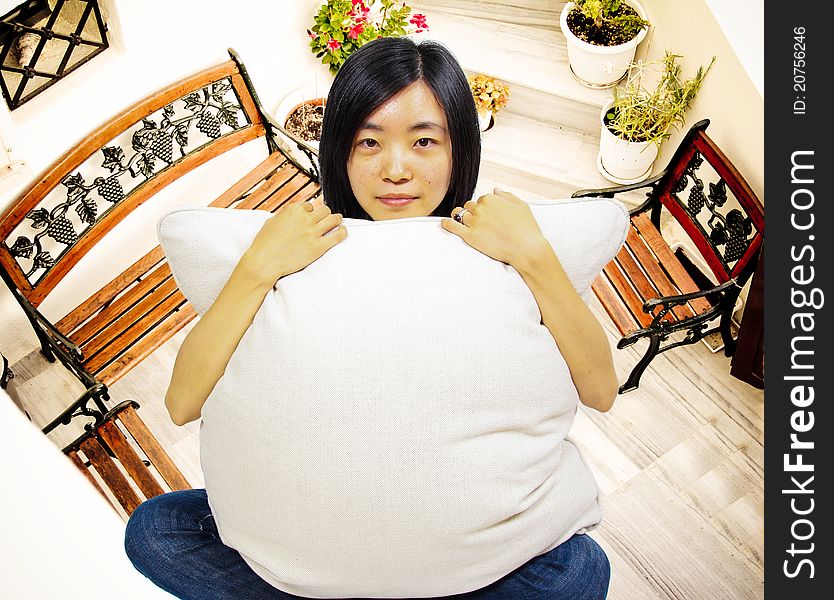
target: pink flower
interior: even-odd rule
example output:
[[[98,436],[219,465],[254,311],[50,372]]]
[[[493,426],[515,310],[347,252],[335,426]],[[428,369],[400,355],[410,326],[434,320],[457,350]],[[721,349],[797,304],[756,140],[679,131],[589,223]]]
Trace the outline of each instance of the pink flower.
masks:
[[[362,23],[358,23],[351,27],[348,33],[348,36],[353,39],[357,39],[360,34],[364,31],[364,26]]]
[[[340,49],[342,45],[339,41],[332,38],[327,41],[327,46],[329,50],[335,50]]]
[[[352,6],[354,6],[354,7],[358,4],[363,6],[364,8],[364,3],[363,5],[364,0],[351,0],[352,2]]]
[[[313,39],[315,39],[319,36],[313,32],[309,29],[307,29],[307,33],[310,38]]]

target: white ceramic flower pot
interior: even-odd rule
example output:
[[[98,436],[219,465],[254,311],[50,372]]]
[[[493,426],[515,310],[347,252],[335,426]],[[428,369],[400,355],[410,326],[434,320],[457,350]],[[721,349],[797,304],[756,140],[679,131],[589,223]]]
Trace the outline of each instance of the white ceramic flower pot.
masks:
[[[624,77],[630,63],[633,62],[637,47],[647,34],[647,29],[641,30],[631,41],[615,46],[600,46],[588,43],[575,36],[567,26],[567,15],[575,6],[573,2],[567,2],[560,13],[560,27],[566,38],[569,64],[575,78],[585,86],[595,88],[610,88]],[[647,19],[647,14],[644,8],[635,0],[627,0],[627,4],[636,10],[642,18]]]
[[[607,128],[604,121],[605,115],[614,103],[610,101],[603,108],[600,114],[601,131],[600,136],[600,150],[597,163],[598,170],[607,180],[620,184],[636,183],[645,180],[651,173],[653,164],[658,154],[658,145],[652,142],[629,142],[618,137]]]
[[[276,121],[283,127],[289,115],[300,103],[321,98],[326,98],[329,90],[329,86],[306,86],[292,91],[283,98],[273,114]],[[294,158],[304,167],[310,168],[310,162],[305,153],[293,145],[290,150]],[[319,146],[319,141],[306,141],[307,144],[317,150]]]
[[[481,131],[484,132],[491,128],[494,123],[493,115],[491,111],[486,111],[484,112],[478,111],[478,116],[480,128]]]

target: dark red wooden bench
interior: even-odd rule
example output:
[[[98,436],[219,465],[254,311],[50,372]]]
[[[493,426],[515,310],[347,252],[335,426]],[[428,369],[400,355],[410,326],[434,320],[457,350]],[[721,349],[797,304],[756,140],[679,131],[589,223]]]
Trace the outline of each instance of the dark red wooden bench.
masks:
[[[642,374],[656,355],[676,347],[697,342],[710,333],[720,332],[727,356],[732,356],[736,346],[731,327],[731,320],[739,294],[755,269],[764,234],[763,205],[728,158],[705,133],[710,121],[702,120],[691,127],[664,172],[642,183],[595,190],[579,190],[572,197],[615,197],[619,193],[647,188],[647,200],[631,212],[631,226],[625,245],[594,282],[592,289],[621,335],[618,348],[627,347],[642,339],[649,339],[647,350],[620,388],[620,394],[637,388]],[[712,273],[715,283],[693,271],[691,264],[684,264],[660,232],[662,211],[680,224]]]

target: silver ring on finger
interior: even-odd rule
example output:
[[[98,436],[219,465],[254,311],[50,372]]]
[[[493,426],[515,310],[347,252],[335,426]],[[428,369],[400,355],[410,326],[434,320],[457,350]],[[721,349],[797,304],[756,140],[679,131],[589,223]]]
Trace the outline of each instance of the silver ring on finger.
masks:
[[[454,215],[454,220],[462,224],[463,224],[463,217],[464,213],[469,212],[466,208],[462,208],[459,212]]]

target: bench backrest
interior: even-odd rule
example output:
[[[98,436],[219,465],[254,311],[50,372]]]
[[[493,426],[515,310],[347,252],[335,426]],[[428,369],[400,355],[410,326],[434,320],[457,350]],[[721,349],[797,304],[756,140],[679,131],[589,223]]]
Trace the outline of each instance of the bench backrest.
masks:
[[[0,219],[0,267],[22,295],[36,308],[49,293],[100,239],[132,211],[170,183],[214,157],[255,138],[266,135],[269,152],[276,150],[276,143],[267,133],[269,125],[242,64],[231,49],[232,60],[200,72],[165,88],[137,103],[86,138],[56,162]]]
[[[745,180],[715,143],[704,133],[710,121],[705,119],[692,126],[677,150],[658,189],[659,200],[673,215],[693,241],[720,284],[737,277],[742,282],[752,274],[764,233],[763,206]]]

